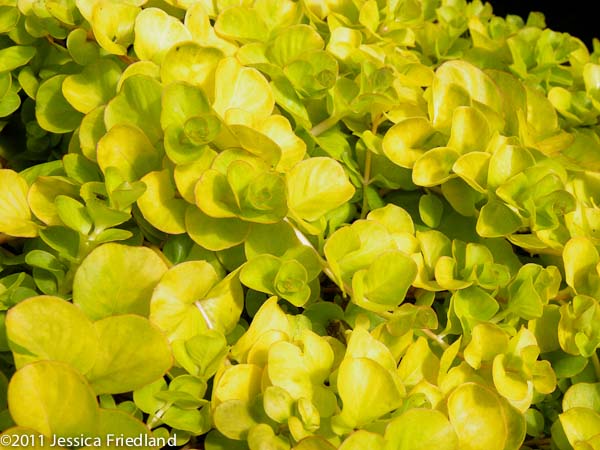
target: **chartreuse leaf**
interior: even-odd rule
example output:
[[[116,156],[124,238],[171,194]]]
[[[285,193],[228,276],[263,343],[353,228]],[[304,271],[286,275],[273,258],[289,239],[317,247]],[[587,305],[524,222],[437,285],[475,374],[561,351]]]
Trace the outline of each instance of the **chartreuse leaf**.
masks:
[[[190,261],[173,266],[164,276],[156,288],[152,296],[150,317],[151,321],[168,334],[170,340],[192,338],[199,330],[214,329],[225,334],[229,333],[236,325],[242,310],[243,302],[243,295],[237,273],[232,273],[221,281],[212,266],[205,261]],[[187,289],[185,280],[197,279],[202,281],[195,284],[193,290]]]
[[[465,360],[469,365],[475,369],[479,369],[482,363],[493,360],[495,356],[504,352],[508,345],[509,341],[509,336],[501,328],[494,324],[485,322],[476,325],[472,331],[471,340],[464,351]]]
[[[99,56],[99,47],[97,43],[88,40],[87,31],[83,28],[74,28],[69,34],[66,41],[66,45],[69,52],[74,61],[81,65],[85,66],[95,61]]]
[[[338,448],[340,450],[358,450],[366,448],[377,450],[383,450],[385,447],[385,441],[380,434],[363,430],[359,430],[349,435]]]
[[[407,411],[390,421],[385,431],[386,449],[403,450],[415,450],[437,448],[441,450],[454,450],[458,449],[458,438],[452,426],[445,415],[438,411],[434,410],[415,408]]]
[[[599,434],[598,430],[600,430],[600,413],[588,408],[580,407],[574,407],[563,413],[559,417],[566,436],[570,444],[576,447],[577,442],[586,441],[594,437]]]
[[[219,280],[217,274],[211,265],[204,261],[191,261],[176,265],[166,272],[158,284],[152,295],[150,315],[150,320],[167,333],[169,340],[183,339],[185,340],[194,337],[195,331],[210,328],[206,322],[202,310],[196,306],[195,302],[205,297],[210,290]],[[185,286],[185,279],[198,279],[197,283],[192,284],[193,290]]]
[[[219,15],[215,25],[215,32],[220,36],[232,40],[236,40],[245,43],[255,41],[265,41],[268,37],[268,30],[266,25],[256,9],[242,6],[237,6],[228,9]]]
[[[435,131],[427,119],[416,117],[402,120],[387,131],[382,142],[382,148],[384,153],[391,161],[400,166],[406,168],[412,168],[417,160],[425,153],[425,144]]]
[[[84,260],[76,272],[73,283],[73,302],[81,308],[93,321],[116,314],[126,314],[130,313],[148,316],[150,309],[150,299],[154,288],[167,269],[163,259],[150,249],[143,247],[131,247],[119,244],[111,243],[100,246],[92,251]]]
[[[432,383],[436,381],[438,376],[440,367],[438,358],[431,350],[425,338],[420,337],[408,347],[405,354],[399,364],[397,372],[404,385],[408,387],[413,387],[423,380],[426,380]]]
[[[446,61],[437,69],[433,80],[431,102],[433,125],[439,130],[450,131],[454,112],[459,106],[470,106],[472,102],[477,102],[485,107],[484,111],[493,119],[500,120],[499,114],[503,109],[502,98],[496,85],[491,78],[480,69],[470,63],[460,60]]]
[[[466,106],[467,107],[459,107],[453,112],[451,134],[447,146],[459,152],[457,153],[464,154],[471,152],[484,150],[491,137],[491,131],[487,120],[484,114],[475,108]]]
[[[299,24],[280,30],[277,34],[268,44],[265,54],[267,58],[279,66],[284,67],[288,65],[306,53],[323,49],[324,42],[321,36],[311,27],[304,24]]]
[[[160,155],[146,136],[143,131],[135,126],[127,124],[118,124],[113,127],[98,141],[96,155],[98,165],[105,175],[109,167],[117,168],[125,181],[134,181],[138,180],[148,173],[152,171],[160,168],[161,160]]]
[[[36,96],[36,108],[35,112],[38,123],[45,130],[55,133],[66,133],[74,130],[80,123],[83,117],[81,113],[74,109],[64,96],[62,90],[63,83],[68,75],[56,75],[40,84]]]
[[[211,217],[205,214],[199,209],[193,205],[189,205],[186,212],[185,221],[186,231],[193,240],[201,246],[209,250],[216,251],[222,250],[233,247],[245,241],[251,228],[249,223],[235,218],[228,218],[224,219]]]
[[[588,408],[597,412],[600,413],[600,383],[578,383],[573,385],[566,391],[562,401],[563,411],[566,411],[572,408],[579,407]]]
[[[214,91],[216,69],[220,60],[224,58],[223,52],[217,48],[206,46],[202,46],[195,42],[188,41],[175,44],[165,53],[161,70],[161,79],[166,85],[175,81],[181,81],[202,88],[208,96],[212,96]]]
[[[468,450],[485,449],[494,449],[503,450],[509,437],[506,418],[503,413],[503,406],[496,394],[487,388],[475,383],[465,383],[456,388],[448,398],[448,413],[450,421],[458,438],[459,448]]]
[[[0,184],[2,187],[0,194],[0,233],[4,233],[11,236],[28,237],[35,237],[38,231],[38,227],[31,219],[31,214],[27,199],[27,195],[29,188],[26,181],[17,173],[9,169],[0,169]]]
[[[93,436],[96,430],[99,417],[99,410],[93,390],[83,376],[66,363],[55,361],[39,361],[27,365],[16,372],[11,379],[8,389],[8,400],[10,413],[13,419],[18,426],[30,428],[48,436],[54,436],[73,437],[82,435]],[[57,385],[63,386],[60,390],[55,389]]]
[[[176,341],[172,343],[174,356],[178,362],[190,373],[205,379],[209,378],[215,374],[221,365],[228,352],[228,348],[226,339],[220,332],[213,330],[207,330],[200,333],[184,342],[180,341]]]
[[[186,201],[180,198],[176,198],[176,187],[171,174],[168,170],[149,172],[140,180],[145,184],[146,188],[145,192],[138,198],[137,203],[145,219],[155,227],[164,232],[172,234],[179,234],[184,233],[186,229],[185,222],[186,211],[189,205]]]
[[[166,52],[174,45],[180,42],[190,40],[191,36],[186,27],[178,20],[159,8],[151,8],[144,9],[136,16],[134,32],[135,34],[134,49],[138,57],[143,60],[151,60],[160,66]]]
[[[582,236],[573,238],[564,246],[563,257],[565,272],[565,280],[577,293],[588,295],[597,296],[600,291],[600,281],[599,276],[595,269],[600,257],[595,247],[588,238]]]
[[[215,82],[215,99],[213,107],[218,114],[226,120],[226,112],[232,109],[239,109],[249,113],[257,119],[263,119],[270,115],[274,106],[273,94],[267,81],[261,73],[254,69],[241,66],[234,58],[225,58],[220,61],[216,69]]]
[[[337,384],[340,397],[343,403],[342,413],[338,416],[342,425],[351,428],[364,425],[398,408],[401,403],[401,394],[392,374],[374,360],[364,357],[360,358],[345,358],[339,366]]]
[[[135,126],[143,131],[153,144],[162,138],[163,132],[160,124],[162,88],[159,82],[145,75],[132,75],[125,80],[118,93],[108,104],[105,109],[104,118],[107,130],[118,124],[130,124]]]
[[[491,200],[482,207],[479,215],[476,228],[477,233],[484,237],[502,237],[516,232],[522,226],[522,221],[516,212],[504,203],[495,200]]]
[[[248,329],[233,346],[231,352],[233,357],[240,362],[247,362],[249,353],[253,351],[253,347],[258,344],[259,339],[263,333],[270,333],[274,335],[285,336],[291,335],[292,328],[287,316],[282,310],[277,303],[277,297],[271,297],[264,302],[255,315]],[[266,360],[267,347],[263,356]]]
[[[314,157],[301,162],[294,166],[287,175],[288,204],[291,212],[300,218],[309,221],[315,221],[325,214],[346,202],[354,195],[355,189],[349,181],[341,165],[332,159],[323,157]]]
[[[404,299],[409,288],[417,275],[417,266],[411,258],[403,253],[391,251],[383,254],[372,263],[369,268],[358,272],[354,276],[352,282],[354,294],[353,301],[363,308],[374,311],[383,311],[392,309],[400,304]]]
[[[599,320],[600,316],[600,306],[595,298],[583,295],[576,295],[571,302],[560,307],[560,320],[558,326],[558,338],[561,348],[566,352],[573,355],[581,355],[587,357],[592,356],[600,344],[600,333],[592,324]]]
[[[29,363],[41,360],[50,360],[66,362],[84,374],[94,365],[98,344],[98,338],[92,323],[88,318],[77,306],[57,297],[41,296],[28,299],[9,310],[6,319],[6,328],[9,344],[14,355],[16,368],[20,368]]]
[[[417,185],[429,187],[441,184],[451,178],[451,171],[454,164],[459,157],[458,153],[450,147],[438,147],[426,152],[414,162],[412,177],[413,182]]]
[[[88,447],[83,447],[86,449],[99,448],[103,450],[107,450],[115,446],[109,444],[108,436],[138,439],[142,437],[142,442],[145,442],[144,435],[148,436],[148,442],[151,442],[152,434],[145,424],[125,411],[113,409],[99,409],[99,415],[98,426],[96,436],[100,437],[102,445],[96,445]],[[147,446],[142,444],[138,447],[144,450],[152,450],[157,447]]]
[[[119,393],[131,391],[143,386],[163,376],[172,365],[171,351],[167,340],[163,333],[146,319],[137,315],[126,314],[107,317],[94,323],[95,330],[100,342],[96,359],[91,371],[86,375],[97,394],[110,393]]]
[[[137,16],[141,10],[134,2],[114,2],[110,0],[100,0],[92,3],[90,16],[84,15],[91,25],[96,40],[100,46],[110,54],[123,55],[127,54],[127,49],[134,39],[134,23]]]
[[[78,194],[78,186],[69,179],[61,177],[51,177],[39,176],[29,189],[28,198],[29,205],[34,215],[48,225],[62,225],[58,208],[60,201],[56,202],[58,198],[63,196],[76,197]]]
[[[118,64],[111,59],[107,58],[103,58],[85,67],[81,74],[71,75],[64,79],[62,86],[62,93],[65,98],[76,110],[86,114],[99,106],[104,105],[116,95],[116,89],[117,83],[121,74],[121,69]]]
[[[28,63],[36,54],[36,47],[19,45],[17,46],[12,46],[4,48],[0,51],[0,72],[10,72]]]

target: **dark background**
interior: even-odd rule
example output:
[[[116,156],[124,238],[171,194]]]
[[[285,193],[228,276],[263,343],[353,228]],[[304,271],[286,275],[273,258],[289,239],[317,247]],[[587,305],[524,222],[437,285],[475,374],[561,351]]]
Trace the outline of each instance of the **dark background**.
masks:
[[[592,38],[596,37],[600,38],[600,1],[596,0],[517,0],[486,0],[492,5],[495,15],[504,17],[508,14],[513,14],[521,16],[526,20],[529,11],[538,11],[545,14],[547,27],[556,31],[567,32],[576,37],[580,38],[591,50],[592,44]]]

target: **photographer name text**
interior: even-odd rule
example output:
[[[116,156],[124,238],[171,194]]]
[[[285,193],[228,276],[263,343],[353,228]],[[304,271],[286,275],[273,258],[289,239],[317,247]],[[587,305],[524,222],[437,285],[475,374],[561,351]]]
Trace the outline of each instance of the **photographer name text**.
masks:
[[[102,437],[95,437],[83,435],[66,437],[53,435],[49,437],[41,434],[5,434],[0,437],[0,444],[4,447],[42,447],[47,446],[60,448],[61,447],[102,447],[109,446],[115,448],[131,448],[176,446],[177,436],[165,437],[157,437],[146,434],[141,434],[137,436],[126,436],[122,434],[108,434]]]

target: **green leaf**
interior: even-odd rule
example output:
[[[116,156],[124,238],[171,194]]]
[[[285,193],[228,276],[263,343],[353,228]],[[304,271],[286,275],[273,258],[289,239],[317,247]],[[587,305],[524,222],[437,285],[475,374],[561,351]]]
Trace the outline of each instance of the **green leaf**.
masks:
[[[118,169],[124,181],[135,181],[140,179],[148,173],[161,167],[161,159],[160,155],[146,136],[143,131],[136,127],[128,124],[118,124],[111,128],[97,143],[96,157],[100,168],[105,175],[109,166]]]
[[[62,85],[68,75],[56,75],[44,81],[40,85],[36,95],[36,106],[35,113],[37,121],[42,128],[53,133],[66,133],[72,131],[78,127],[83,117],[81,113],[75,110],[67,101],[62,92]]]
[[[414,408],[407,411],[390,421],[385,431],[386,449],[409,450],[416,450],[436,448],[442,450],[455,450],[459,448],[457,436],[452,426],[445,415],[438,411],[418,408]]]
[[[11,379],[8,389],[8,400],[10,407],[10,414],[17,425],[35,430],[47,436],[77,437],[83,435],[93,435],[96,429],[99,416],[99,410],[94,393],[83,376],[73,369],[66,363],[54,361],[39,361],[27,365],[16,372]],[[59,390],[55,389],[58,385],[63,387]]]
[[[99,106],[104,105],[116,95],[116,89],[117,83],[121,74],[121,67],[111,59],[103,58],[89,65],[85,66],[84,70],[79,74],[67,76],[64,80],[62,86],[62,92],[65,98],[76,110],[86,114]]]
[[[100,344],[94,365],[87,375],[91,385],[97,394],[109,393],[113,394],[131,391],[150,383],[161,377],[168,371],[172,364],[171,350],[166,338],[157,327],[153,325],[145,318],[135,315],[123,315],[107,317],[94,323],[95,330],[98,336]]]
[[[117,95],[110,101],[106,107],[104,117],[106,128],[109,131],[113,126],[120,124],[128,124],[133,125],[142,130],[153,144],[160,140],[163,136],[163,132],[160,123],[162,89],[160,83],[153,79],[145,75],[132,75],[124,81]]]
[[[0,72],[10,72],[18,68],[27,64],[36,54],[36,47],[19,45],[4,48],[0,50]]]
[[[6,327],[9,344],[15,359],[15,364],[18,369],[29,363],[42,360],[62,361],[69,364],[84,374],[92,367],[96,358],[96,352],[98,345],[98,339],[92,323],[78,307],[62,299],[56,297],[41,296],[31,298],[10,309],[6,318]]]
[[[189,205],[187,209],[185,218],[186,230],[190,237],[199,245],[209,250],[216,251],[222,250],[233,247],[245,241],[251,228],[249,223],[235,218],[214,218],[207,215],[193,205]]]
[[[87,39],[87,31],[83,28],[74,28],[69,34],[66,41],[66,45],[70,55],[76,63],[85,66],[94,62],[99,56],[99,46],[94,42],[89,42]]]
[[[150,309],[150,299],[153,289],[167,269],[162,259],[152,250],[142,247],[131,247],[119,244],[110,243],[101,246],[92,251],[84,260],[76,272],[73,283],[73,302],[81,307],[84,312],[93,320],[97,320],[116,314],[126,314],[130,313],[148,316]]]
[[[325,214],[346,202],[353,196],[355,191],[341,165],[332,159],[323,157],[316,157],[301,162],[294,166],[287,175],[288,203],[290,210],[296,215],[304,220],[315,221]]]

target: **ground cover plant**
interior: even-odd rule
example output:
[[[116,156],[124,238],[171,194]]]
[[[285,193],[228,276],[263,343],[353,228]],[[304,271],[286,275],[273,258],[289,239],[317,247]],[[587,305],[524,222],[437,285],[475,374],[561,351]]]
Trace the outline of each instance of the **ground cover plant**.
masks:
[[[137,438],[137,448],[158,448],[166,443],[200,449],[303,450],[425,450],[600,449],[600,127],[600,42],[590,52],[578,38],[546,28],[543,15],[495,17],[489,4],[456,0],[0,0],[0,428],[1,447],[86,447],[119,446],[107,436]]]

